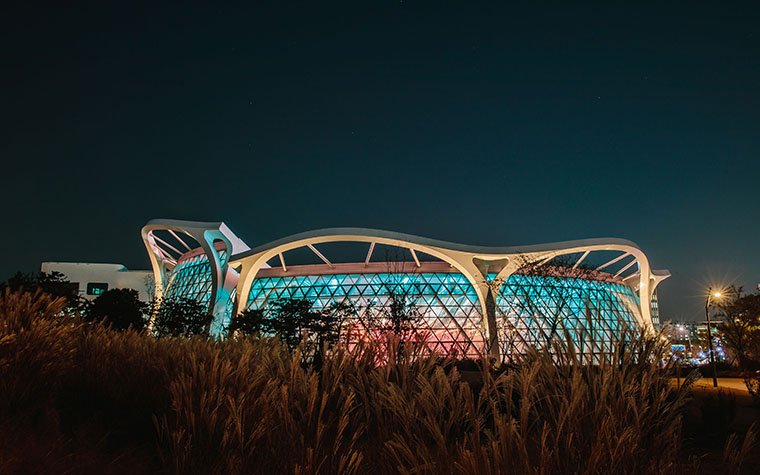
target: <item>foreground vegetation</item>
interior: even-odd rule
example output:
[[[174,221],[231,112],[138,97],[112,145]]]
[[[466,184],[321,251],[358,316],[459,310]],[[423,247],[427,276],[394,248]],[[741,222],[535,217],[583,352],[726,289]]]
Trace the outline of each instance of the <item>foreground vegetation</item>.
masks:
[[[729,349],[742,373],[748,391],[753,398],[756,404],[760,405],[760,291],[746,295],[741,287],[730,287],[723,291],[727,298],[718,303],[719,317],[722,321],[719,327],[726,345]]]
[[[699,462],[682,452],[682,418],[689,399],[689,383],[677,390],[660,363],[664,351],[662,339],[643,337],[618,345],[613,363],[595,367],[581,365],[573,351],[557,340],[551,351],[534,351],[516,366],[495,371],[485,364],[465,378],[455,362],[439,359],[413,344],[400,344],[390,336],[384,343],[367,343],[348,350],[337,347],[323,353],[318,370],[302,354],[273,339],[245,337],[216,340],[204,336],[155,338],[144,331],[118,331],[103,324],[76,319],[67,313],[65,299],[54,299],[41,292],[27,293],[5,289],[0,304],[0,473],[392,473],[673,473],[698,470]],[[738,472],[755,439],[751,428],[745,437],[733,436],[725,446],[723,472]]]

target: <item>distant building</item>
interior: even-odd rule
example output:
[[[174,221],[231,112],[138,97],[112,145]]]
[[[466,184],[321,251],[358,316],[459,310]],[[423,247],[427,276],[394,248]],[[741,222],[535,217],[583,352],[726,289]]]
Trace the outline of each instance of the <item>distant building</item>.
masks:
[[[652,293],[650,305],[651,305],[651,318],[653,327],[658,333],[661,329],[660,315],[659,308],[658,295],[655,289]]]
[[[125,288],[137,290],[141,300],[146,301],[151,299],[153,283],[153,272],[144,270],[132,271],[120,264],[53,262],[44,262],[41,266],[41,271],[47,273],[58,272],[66,276],[69,281],[77,285],[81,296],[90,300],[95,298],[107,290],[117,288]]]
[[[683,360],[696,364],[702,364],[708,361],[709,357],[709,345],[707,333],[707,322],[684,321],[671,323],[667,328],[667,335],[671,343],[671,350],[679,355]],[[723,322],[719,321],[711,320],[710,325],[711,333],[716,360],[721,361],[726,360],[726,354],[723,345],[723,337],[718,327]]]
[[[716,360],[722,361],[727,359],[723,341],[723,335],[719,328],[723,321],[710,319],[710,333],[712,337],[714,354]],[[702,352],[707,354],[709,357],[709,342],[707,328],[707,321],[695,323],[695,332],[698,339],[704,347]]]

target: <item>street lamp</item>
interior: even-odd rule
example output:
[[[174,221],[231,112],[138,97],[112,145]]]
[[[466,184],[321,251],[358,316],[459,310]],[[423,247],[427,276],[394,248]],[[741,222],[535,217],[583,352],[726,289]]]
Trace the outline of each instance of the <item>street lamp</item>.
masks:
[[[720,291],[713,292],[712,288],[709,288],[705,307],[707,326],[707,332],[711,365],[713,369],[713,383],[714,387],[718,388],[716,366],[715,364],[713,348],[711,332],[711,328],[709,310],[710,305],[713,299],[717,299],[721,298],[722,294]]]

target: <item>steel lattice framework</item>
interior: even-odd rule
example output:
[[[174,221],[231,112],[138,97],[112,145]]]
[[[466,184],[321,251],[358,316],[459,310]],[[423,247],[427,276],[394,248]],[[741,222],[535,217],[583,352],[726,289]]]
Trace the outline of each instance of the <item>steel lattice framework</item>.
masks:
[[[572,338],[576,352],[598,363],[599,355],[610,354],[614,348],[614,343],[625,330],[638,330],[640,318],[639,298],[631,288],[621,283],[568,276],[524,275],[512,274],[501,288],[495,304],[500,317],[499,340],[503,354],[524,353],[527,347],[541,347],[554,336],[562,336],[566,330]]]
[[[212,331],[221,335],[232,314],[247,309],[266,309],[269,302],[284,298],[303,298],[312,301],[316,310],[337,302],[351,302],[359,311],[387,306],[392,291],[412,296],[412,302],[422,315],[419,331],[434,351],[473,357],[487,353],[499,360],[545,343],[553,336],[567,331],[579,352],[595,361],[612,350],[613,341],[626,329],[650,328],[658,322],[655,286],[670,275],[667,271],[652,271],[644,254],[633,242],[616,239],[597,239],[533,246],[502,248],[467,246],[384,231],[349,228],[321,230],[289,237],[251,250],[223,224],[154,220],[143,228],[143,238],[153,263],[157,297],[187,297],[206,305],[215,316]],[[315,247],[318,243],[363,242],[370,244],[364,263],[334,263]],[[414,259],[394,268],[370,260],[376,244],[406,248]],[[321,259],[324,264],[287,266],[283,253],[305,247]],[[617,256],[593,269],[581,265],[591,252],[612,252]],[[569,255],[581,255],[570,265],[558,267],[553,260]],[[421,261],[419,253],[439,260],[435,262]]]
[[[473,287],[461,273],[404,273],[398,274],[384,273],[310,275],[304,276],[258,278],[253,281],[247,307],[266,309],[267,303],[280,298],[304,298],[314,302],[314,308],[323,309],[335,302],[349,301],[360,312],[386,307],[392,294],[409,296],[411,302],[423,316],[419,331],[426,338],[431,349],[444,354],[452,354],[476,357],[484,353],[485,339],[478,299]],[[354,321],[354,326],[361,326],[360,321]]]
[[[211,267],[208,260],[205,255],[199,254],[180,261],[170,275],[164,294],[164,298],[172,298],[181,297],[191,299],[208,306],[211,295],[212,282],[211,275]]]

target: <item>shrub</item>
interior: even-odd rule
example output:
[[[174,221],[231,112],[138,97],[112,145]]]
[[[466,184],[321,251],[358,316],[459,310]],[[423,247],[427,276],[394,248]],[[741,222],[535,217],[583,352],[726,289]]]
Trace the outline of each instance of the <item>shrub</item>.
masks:
[[[228,336],[239,334],[243,336],[259,336],[271,332],[269,321],[263,309],[247,309],[242,312],[231,317],[229,327],[227,328]]]
[[[174,337],[196,335],[207,335],[214,316],[208,312],[205,306],[192,299],[182,298],[170,298],[157,301],[153,303],[154,320],[152,327],[154,335],[159,338],[169,336]]]
[[[0,395],[0,419],[45,406],[46,402],[59,384],[59,375],[65,374],[71,365],[75,334],[71,327],[59,323],[60,318],[70,318],[64,312],[66,300],[62,298],[53,298],[37,289],[34,293],[12,292],[7,287],[0,296]]]
[[[147,305],[139,300],[137,291],[129,289],[110,289],[99,296],[87,307],[83,317],[88,321],[93,322],[105,322],[113,328],[117,330],[125,330],[132,328],[139,331],[143,329],[147,322],[146,315]]]
[[[41,272],[37,273],[26,274],[18,272],[11,277],[6,281],[0,283],[0,292],[4,292],[7,288],[12,293],[23,291],[29,293],[34,293],[38,290],[54,298],[64,298],[66,303],[65,306],[68,311],[75,312],[80,310],[84,302],[80,296],[78,290],[78,284],[70,282],[64,274],[55,271],[50,273]]]
[[[744,382],[753,401],[754,405],[760,405],[760,370],[752,371],[747,370],[743,374],[743,378]]]

